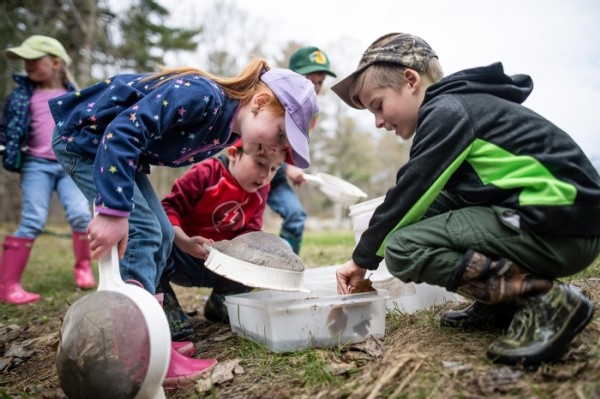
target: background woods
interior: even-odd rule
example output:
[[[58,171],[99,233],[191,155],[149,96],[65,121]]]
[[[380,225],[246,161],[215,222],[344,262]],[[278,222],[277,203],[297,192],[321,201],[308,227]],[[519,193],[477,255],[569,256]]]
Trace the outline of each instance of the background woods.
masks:
[[[218,75],[229,76],[237,74],[250,59],[256,56],[265,57],[272,65],[287,67],[289,56],[298,48],[305,45],[318,45],[329,53],[333,70],[341,61],[333,57],[341,52],[327,48],[328,43],[302,43],[292,40],[281,46],[273,46],[269,39],[274,36],[268,23],[251,18],[232,0],[216,1],[201,14],[188,10],[186,15],[173,15],[166,6],[169,2],[150,0],[131,0],[118,2],[109,0],[5,0],[0,3],[0,49],[16,46],[33,33],[54,36],[61,41],[74,61],[70,68],[80,88],[115,74],[134,71],[139,72],[157,71],[161,66],[190,66],[197,67]],[[408,145],[391,135],[375,132],[372,121],[368,125],[356,120],[328,89],[335,79],[329,78],[320,100],[322,111],[316,131],[311,138],[311,155],[313,162],[310,173],[324,172],[334,174],[359,186],[372,198],[384,194],[386,188],[393,184],[397,170],[407,157]],[[0,168],[0,223],[18,223],[20,211],[19,175]],[[299,188],[298,193],[310,216],[333,217],[332,204],[313,186]],[[23,73],[23,63],[6,59],[2,54],[0,58],[0,102],[13,88],[12,74]],[[186,171],[182,169],[156,168],[150,176],[159,195],[164,195],[170,190],[173,180]],[[54,201],[50,218],[52,222],[64,222],[64,217],[58,202]],[[338,217],[344,214],[338,209],[335,213]]]

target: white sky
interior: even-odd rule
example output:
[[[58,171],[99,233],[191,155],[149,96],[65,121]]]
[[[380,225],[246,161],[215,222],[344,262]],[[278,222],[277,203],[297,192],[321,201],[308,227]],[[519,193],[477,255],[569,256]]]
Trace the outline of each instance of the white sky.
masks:
[[[590,156],[600,155],[600,2],[596,0],[355,0],[237,0],[237,6],[243,9],[252,17],[267,22],[271,33],[265,46],[283,47],[285,43],[292,40],[305,45],[316,45],[326,52],[338,77],[343,77],[353,70],[366,47],[379,36],[391,32],[407,32],[423,37],[436,51],[447,75],[461,69],[502,61],[507,73],[526,73],[533,77],[534,91],[525,104],[550,120],[569,133]],[[198,18],[212,2],[207,0],[177,0],[178,8],[170,7],[172,0],[162,0],[176,18]],[[329,86],[337,80],[328,78],[325,86]]]

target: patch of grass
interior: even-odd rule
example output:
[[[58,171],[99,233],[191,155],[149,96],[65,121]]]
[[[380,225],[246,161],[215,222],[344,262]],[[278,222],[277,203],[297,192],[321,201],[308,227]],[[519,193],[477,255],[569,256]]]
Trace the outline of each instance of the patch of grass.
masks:
[[[598,259],[585,269],[579,273],[566,279],[568,281],[576,279],[583,279],[592,277],[596,277],[596,278],[600,277],[600,258],[598,258]]]
[[[52,314],[60,312],[81,297],[87,293],[77,289],[75,284],[72,270],[75,262],[72,247],[72,243],[69,229],[61,226],[52,226],[50,232],[41,234],[35,242],[33,246],[27,266],[22,277],[21,282],[25,290],[38,293],[42,296],[42,301],[22,306],[16,306],[0,304],[0,311],[3,323],[25,324],[32,321],[44,324]],[[4,235],[10,234],[6,226],[2,229]],[[98,273],[94,265],[96,278]]]
[[[263,373],[262,378],[280,376],[294,376],[293,379],[299,385],[312,389],[327,385],[336,379],[329,370],[328,366],[330,362],[327,358],[330,350],[322,350],[318,349],[310,350],[304,350],[288,353],[274,353],[264,346],[249,339],[242,337],[236,337],[236,346],[235,353],[247,364],[255,367]]]
[[[292,353],[273,353],[264,346],[236,335],[218,341],[210,339],[230,333],[228,327],[207,322],[202,317],[203,299],[210,289],[190,289],[176,286],[176,290],[183,308],[199,310],[192,318],[198,330],[195,341],[200,358],[217,357],[220,362],[236,358],[241,358],[244,374],[236,374],[231,381],[213,387],[206,393],[196,392],[194,387],[166,392],[168,399],[206,398],[306,398],[359,399],[372,395],[377,398],[505,398],[600,397],[600,316],[597,311],[595,318],[575,340],[561,361],[543,366],[536,371],[493,364],[485,356],[486,347],[502,332],[498,331],[470,331],[458,329],[441,328],[437,321],[441,312],[458,307],[457,304],[444,304],[408,314],[396,310],[388,311],[381,356],[373,356],[348,347],[306,350]],[[22,306],[0,305],[0,325],[17,324],[21,329],[16,340],[9,342],[0,340],[0,358],[13,343],[18,345],[36,338],[57,337],[62,318],[69,305],[87,293],[76,290],[72,275],[73,257],[69,229],[61,226],[50,226],[51,233],[40,236],[35,245],[23,279],[24,288],[42,294],[43,300],[34,304]],[[54,365],[55,353],[48,345],[39,343],[35,348],[35,355],[5,372],[0,372],[0,398],[59,398],[58,383]],[[340,264],[350,259],[354,246],[353,231],[306,232],[301,255],[307,267]],[[600,260],[569,280],[576,284],[600,307]],[[332,364],[349,366],[345,372],[333,371]],[[12,233],[13,229],[1,228],[4,234]]]
[[[355,242],[354,233],[351,231],[331,231],[307,232],[304,237],[300,255],[307,267],[314,267],[341,264],[351,259],[352,252],[354,248]]]

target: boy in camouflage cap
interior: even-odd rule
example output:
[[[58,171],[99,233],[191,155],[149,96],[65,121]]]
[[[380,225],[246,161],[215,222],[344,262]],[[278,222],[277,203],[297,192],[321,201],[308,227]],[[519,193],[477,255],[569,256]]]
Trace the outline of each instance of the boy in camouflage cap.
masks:
[[[468,308],[442,315],[442,325],[474,328],[509,325],[507,331],[490,345],[487,352],[489,358],[500,363],[533,365],[559,359],[572,340],[591,320],[594,309],[593,303],[576,289],[557,280],[583,270],[595,260],[600,250],[600,177],[579,146],[563,131],[541,116],[521,105],[533,90],[532,79],[526,75],[506,76],[501,63],[461,71],[444,78],[436,53],[423,39],[406,33],[392,33],[379,38],[364,53],[356,71],[331,88],[351,107],[368,110],[374,114],[376,127],[391,131],[405,140],[413,138],[409,161],[398,172],[396,186],[389,190],[382,205],[378,207],[355,249],[351,260],[337,270],[338,292],[348,294],[368,269],[376,269],[383,257],[390,272],[402,281],[435,284],[475,300]]]

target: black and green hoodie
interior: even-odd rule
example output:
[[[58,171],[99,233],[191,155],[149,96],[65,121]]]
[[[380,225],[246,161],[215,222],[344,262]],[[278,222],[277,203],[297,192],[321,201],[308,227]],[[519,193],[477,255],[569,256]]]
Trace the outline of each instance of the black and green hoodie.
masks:
[[[383,256],[386,239],[393,231],[418,221],[442,190],[459,196],[464,203],[474,206],[487,206],[496,205],[515,209],[521,217],[521,223],[539,234],[567,236],[600,236],[600,177],[584,153],[569,135],[543,117],[522,105],[533,89],[532,79],[526,75],[506,76],[502,64],[496,63],[489,66],[466,70],[450,75],[428,88],[421,108],[409,160],[398,172],[396,185],[387,192],[385,200],[376,210],[353,255],[354,262],[363,268],[376,269]]]

